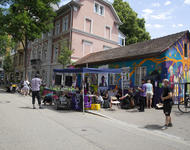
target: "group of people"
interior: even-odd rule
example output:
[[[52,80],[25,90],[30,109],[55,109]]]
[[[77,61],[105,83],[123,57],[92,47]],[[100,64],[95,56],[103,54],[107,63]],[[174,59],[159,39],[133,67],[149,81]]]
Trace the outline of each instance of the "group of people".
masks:
[[[173,101],[172,98],[172,91],[170,87],[169,81],[168,79],[164,79],[163,82],[163,88],[162,92],[161,99],[163,103],[163,111],[165,115],[165,124],[163,128],[164,129],[168,128],[166,127],[171,127],[173,126],[171,120],[171,116],[170,116],[172,108]],[[140,92],[140,101],[139,99],[140,105],[139,110],[140,112],[144,112],[145,102],[146,100],[147,107],[150,108],[152,104],[153,91],[153,87],[150,80],[147,81],[147,83],[145,83],[145,80],[142,80],[142,86],[138,88]]]
[[[116,100],[122,101],[123,100],[129,95],[132,95],[133,92],[130,88],[126,95],[122,96],[122,91],[121,89],[115,90],[117,89],[111,89],[109,90],[105,90],[104,92],[100,92],[100,91],[95,93],[96,97],[96,101],[102,105],[103,107],[112,108],[112,102]],[[163,82],[163,91],[161,97],[161,98],[163,102],[163,111],[165,115],[166,118],[165,123],[165,128],[170,127],[172,127],[171,116],[170,117],[172,106],[172,93],[171,89],[169,85],[169,81],[168,79],[164,79]],[[139,112],[144,112],[145,106],[146,103],[148,109],[152,107],[152,100],[154,91],[153,90],[153,85],[151,84],[151,80],[147,80],[147,82],[144,81],[146,80],[142,80],[142,84],[141,87],[138,87],[139,93],[140,91],[139,106]],[[40,87],[42,83],[39,74],[36,74],[34,78],[31,80],[32,98],[33,109],[35,109],[35,98],[37,98],[40,110],[42,107],[41,108],[40,91]],[[24,84],[23,90],[27,89],[27,87],[28,83],[26,81]],[[93,93],[89,93],[87,94],[91,94]],[[133,104],[134,106],[134,102],[133,100]]]
[[[36,97],[39,105],[40,110],[42,108],[41,105],[40,91],[40,87],[42,83],[41,78],[40,80],[40,76],[41,75],[37,74],[35,76],[31,81],[30,83],[28,80],[26,80],[21,83],[22,87],[21,90],[21,94],[22,94],[26,96],[29,94],[30,90],[31,87],[32,95],[32,99],[33,109],[36,109],[35,104],[35,99]]]
[[[144,112],[145,105],[146,103],[147,108],[151,108],[152,106],[152,104],[153,92],[154,94],[153,89],[153,85],[151,84],[151,80],[148,80],[146,84],[144,79],[143,81],[142,79],[142,83],[141,87],[138,87],[139,92],[140,90],[140,94],[139,107],[140,105],[139,110],[139,112]]]
[[[103,91],[105,92],[101,92],[99,91],[94,94],[96,98],[96,102],[101,104],[102,107],[107,108],[112,108],[112,102],[118,98],[116,97],[121,97],[122,94],[120,90],[112,89],[108,90]],[[90,94],[92,94],[91,92]]]

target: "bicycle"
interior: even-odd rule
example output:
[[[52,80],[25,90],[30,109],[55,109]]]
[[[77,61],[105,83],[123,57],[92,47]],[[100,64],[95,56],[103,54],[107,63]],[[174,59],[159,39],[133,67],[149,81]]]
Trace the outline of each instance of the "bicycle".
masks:
[[[187,96],[184,100],[179,102],[178,104],[178,108],[180,112],[185,113],[189,113],[190,111],[190,96]]]

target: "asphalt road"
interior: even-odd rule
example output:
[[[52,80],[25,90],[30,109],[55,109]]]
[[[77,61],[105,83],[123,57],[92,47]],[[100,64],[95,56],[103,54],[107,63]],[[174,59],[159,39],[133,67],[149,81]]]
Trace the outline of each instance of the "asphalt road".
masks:
[[[160,131],[154,131],[145,129],[118,119],[109,119],[90,114],[72,111],[56,110],[52,107],[48,106],[43,109],[32,109],[31,101],[31,97],[26,97],[19,95],[6,93],[0,90],[0,150],[71,150],[124,150],[128,149],[133,150],[171,150],[190,150],[190,142],[184,139],[179,136],[175,136],[171,134]]]

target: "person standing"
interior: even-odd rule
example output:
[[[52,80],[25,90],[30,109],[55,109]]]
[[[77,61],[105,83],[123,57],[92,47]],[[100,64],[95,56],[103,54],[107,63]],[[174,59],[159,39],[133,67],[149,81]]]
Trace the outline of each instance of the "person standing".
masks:
[[[140,94],[139,105],[140,105],[139,112],[144,112],[145,103],[146,99],[146,86],[144,78],[143,80],[142,78],[141,85],[142,83],[141,87],[138,87],[139,92],[140,90]]]
[[[35,106],[35,98],[37,98],[40,110],[42,108],[41,105],[40,93],[41,79],[39,78],[39,74],[36,74],[34,78],[33,78],[31,82],[32,94],[32,99],[33,109],[37,108]]]
[[[165,124],[163,128],[163,129],[167,129],[167,127],[171,127],[173,126],[171,120],[171,116],[170,116],[172,108],[172,91],[170,87],[169,86],[169,81],[168,79],[164,79],[163,82],[163,90],[161,98],[163,102],[163,111],[165,115],[166,119],[165,117]]]
[[[151,84],[151,80],[148,80],[146,84],[146,102],[147,108],[151,108],[152,106],[153,90],[153,85]]]
[[[29,83],[26,79],[23,83],[23,88],[21,89],[21,93],[25,96],[27,96],[29,93]]]

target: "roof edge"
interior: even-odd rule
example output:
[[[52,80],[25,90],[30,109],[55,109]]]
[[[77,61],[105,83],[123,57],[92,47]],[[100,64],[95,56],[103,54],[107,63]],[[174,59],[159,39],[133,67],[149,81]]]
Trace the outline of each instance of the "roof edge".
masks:
[[[90,65],[88,64],[92,65],[97,64],[102,64],[106,63],[115,62],[121,61],[124,62],[122,61],[130,60],[139,59],[147,57],[153,57],[161,54],[161,52],[155,52],[157,53],[153,53],[141,55],[139,56],[140,55],[135,56],[125,57],[115,59],[111,59],[102,61],[89,62],[87,63],[77,64],[77,63],[76,61],[75,66],[78,66],[76,67],[81,66],[85,66],[86,64]]]
[[[183,31],[180,33],[185,32],[183,33],[185,34],[181,35],[182,36],[177,39],[171,44],[166,48],[160,51],[163,52],[164,52],[170,48],[178,41],[182,38],[183,38],[184,35],[189,33],[189,31],[187,30]]]

